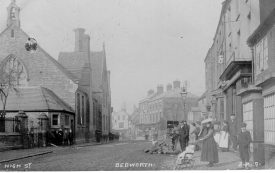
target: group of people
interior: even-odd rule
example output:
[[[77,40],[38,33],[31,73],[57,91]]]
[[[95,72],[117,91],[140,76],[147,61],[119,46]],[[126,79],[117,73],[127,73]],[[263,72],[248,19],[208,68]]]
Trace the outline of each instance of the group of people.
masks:
[[[50,138],[49,136],[51,143],[52,143],[56,145],[73,145],[73,133],[71,129],[67,130],[67,129],[64,130],[60,129],[55,131],[53,132],[55,133],[51,133]]]
[[[242,161],[242,167],[247,167],[249,160],[249,146],[252,140],[251,137],[250,132],[246,130],[246,124],[242,122],[240,132],[238,132],[237,124],[236,119],[234,113],[230,117],[230,122],[224,121],[220,132],[218,132],[214,129],[214,125],[211,119],[202,122],[201,124],[197,123],[191,123],[190,125],[185,121],[180,122],[179,127],[175,128],[174,133],[176,137],[172,138],[173,144],[176,145],[177,137],[180,144],[181,150],[184,151],[188,145],[195,145],[197,151],[201,146],[201,161],[209,162],[208,166],[211,167],[215,164],[219,162],[218,151],[218,147],[223,151],[229,151],[230,144],[234,152],[237,152],[237,148],[239,148],[240,157]]]

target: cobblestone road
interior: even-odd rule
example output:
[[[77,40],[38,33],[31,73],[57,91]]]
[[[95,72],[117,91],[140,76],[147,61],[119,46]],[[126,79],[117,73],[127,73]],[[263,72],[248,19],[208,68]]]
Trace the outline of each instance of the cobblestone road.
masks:
[[[115,143],[102,145],[82,147],[69,148],[62,150],[57,150],[50,154],[30,158],[1,164],[1,170],[18,171],[26,170],[29,171],[65,171],[63,170],[81,171],[112,170],[164,170],[173,169],[172,163],[175,156],[163,155],[152,155],[144,153],[143,149],[151,145],[147,142],[131,142],[129,143]]]
[[[137,142],[114,143],[92,146],[88,146],[68,147],[64,148],[60,147],[53,150],[53,153],[10,162],[0,164],[0,170],[16,171],[20,171],[24,170],[29,171],[76,171],[117,170],[172,170],[174,169],[177,156],[175,155],[148,154],[143,152],[144,149],[150,147],[152,143],[139,141]],[[238,155],[232,152],[219,152],[219,163],[210,168],[206,166],[207,162],[200,162],[200,150],[194,154],[195,166],[191,169],[197,169],[201,170],[214,169],[224,170],[229,169],[236,169],[239,161],[240,161]],[[7,156],[11,157],[18,151],[9,151]],[[24,151],[23,150],[17,152],[23,155]],[[47,147],[43,150],[49,150]]]

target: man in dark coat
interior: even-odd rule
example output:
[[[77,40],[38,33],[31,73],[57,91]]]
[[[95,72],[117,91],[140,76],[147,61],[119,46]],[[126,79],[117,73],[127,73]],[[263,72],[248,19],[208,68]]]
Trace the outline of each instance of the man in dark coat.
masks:
[[[189,137],[189,133],[190,127],[184,119],[180,124],[179,133],[179,140],[182,152],[183,150],[184,152],[187,145],[188,145]]]
[[[233,113],[230,117],[231,120],[229,122],[229,135],[232,146],[234,152],[237,152],[237,133],[238,135],[237,128],[237,123],[236,118],[234,114]]]

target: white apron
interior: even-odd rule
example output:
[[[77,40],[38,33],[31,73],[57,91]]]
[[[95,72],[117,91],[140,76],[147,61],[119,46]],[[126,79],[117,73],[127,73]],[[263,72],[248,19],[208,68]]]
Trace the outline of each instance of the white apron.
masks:
[[[215,143],[216,142],[219,146],[220,139],[220,135],[221,137],[220,132],[216,132],[214,136]]]
[[[220,137],[219,146],[221,148],[228,148],[229,144],[229,136],[228,132],[223,131],[221,131],[220,135],[221,133]]]

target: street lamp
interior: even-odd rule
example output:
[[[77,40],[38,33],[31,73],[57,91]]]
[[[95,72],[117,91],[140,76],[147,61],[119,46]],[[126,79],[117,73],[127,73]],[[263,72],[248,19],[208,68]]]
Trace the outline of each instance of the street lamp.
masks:
[[[185,108],[186,110],[185,106],[186,108],[185,104],[186,106],[185,100],[187,96],[187,92],[185,87],[182,87],[181,92],[180,93],[183,100],[183,104],[184,114],[185,121],[187,119],[185,115],[186,113],[184,112],[186,112]]]

